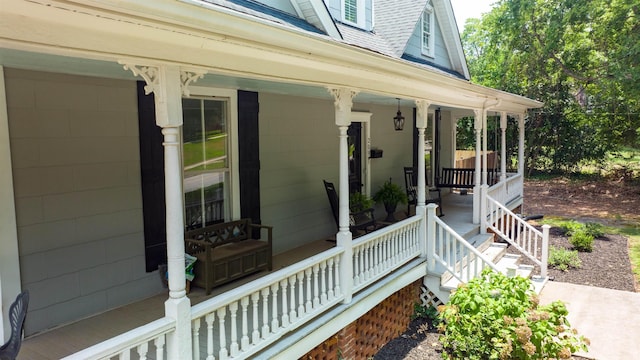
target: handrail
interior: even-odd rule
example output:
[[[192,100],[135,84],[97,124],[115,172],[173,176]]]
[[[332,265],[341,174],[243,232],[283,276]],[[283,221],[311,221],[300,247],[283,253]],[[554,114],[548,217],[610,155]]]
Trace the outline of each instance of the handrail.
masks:
[[[95,360],[110,359],[117,356],[119,358],[129,358],[133,349],[141,359],[147,357],[150,347],[155,348],[155,358],[162,358],[166,341],[166,335],[175,330],[175,323],[174,319],[164,317],[124,333],[65,357],[61,360]]]
[[[545,278],[547,276],[548,260],[549,232],[549,225],[543,225],[541,232],[528,223],[521,217],[517,215],[487,194],[487,224],[488,228],[517,249],[524,255],[541,267],[541,277]]]
[[[489,267],[495,271],[500,271],[492,261],[486,257],[467,241],[439,218],[434,217],[435,223],[435,237],[427,241],[434,241],[432,248],[433,253],[427,256],[433,256],[434,260],[444,267],[444,269],[461,282],[465,283],[479,275],[485,267]],[[429,271],[434,271],[434,268],[430,268]]]

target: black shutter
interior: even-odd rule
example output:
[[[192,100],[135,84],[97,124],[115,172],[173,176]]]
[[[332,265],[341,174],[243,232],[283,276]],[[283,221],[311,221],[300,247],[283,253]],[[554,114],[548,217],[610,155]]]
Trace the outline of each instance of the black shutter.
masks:
[[[142,192],[145,250],[146,272],[157,270],[159,264],[166,263],[166,216],[165,197],[163,136],[161,132],[161,128],[156,125],[154,94],[145,95],[144,88],[145,82],[137,81],[140,153],[141,180]]]
[[[258,93],[238,90],[238,129],[239,161],[240,207],[242,218],[250,218],[254,224],[261,224],[260,205],[260,174],[258,114],[259,112]]]

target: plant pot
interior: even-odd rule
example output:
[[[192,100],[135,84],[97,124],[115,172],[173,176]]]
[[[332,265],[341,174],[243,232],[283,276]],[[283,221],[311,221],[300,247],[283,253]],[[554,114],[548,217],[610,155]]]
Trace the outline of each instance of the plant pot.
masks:
[[[396,220],[394,216],[395,210],[396,212],[397,203],[393,203],[395,204],[385,204],[385,209],[387,213],[387,217],[386,217],[385,221],[390,222],[395,222]]]

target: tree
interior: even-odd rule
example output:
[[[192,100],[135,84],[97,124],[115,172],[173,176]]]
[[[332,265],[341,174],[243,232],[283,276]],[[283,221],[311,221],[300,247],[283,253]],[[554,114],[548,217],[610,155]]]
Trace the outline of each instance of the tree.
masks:
[[[601,158],[605,152],[621,145],[640,146],[640,68],[638,63],[640,59],[640,4],[635,0],[500,0],[490,13],[484,14],[482,18],[469,20],[461,37],[473,82],[541,100],[546,104],[543,108],[529,114],[527,125],[527,150],[528,166],[543,169],[571,169],[582,161]]]

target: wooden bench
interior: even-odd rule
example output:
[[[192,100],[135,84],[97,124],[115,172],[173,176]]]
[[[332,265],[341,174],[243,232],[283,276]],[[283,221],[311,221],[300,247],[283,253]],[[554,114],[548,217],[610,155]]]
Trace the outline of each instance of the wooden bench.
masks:
[[[439,188],[457,188],[470,189],[475,187],[475,168],[442,168],[441,175],[437,180],[436,186]],[[496,184],[499,179],[499,171],[492,169],[487,172],[487,181],[490,186]]]
[[[193,285],[204,288],[207,295],[211,293],[212,288],[259,271],[272,269],[272,226],[252,224],[250,219],[241,219],[233,221],[211,225],[201,228],[185,232],[185,249],[187,253],[197,258],[194,268],[194,276]],[[266,229],[266,237],[262,238],[263,233]],[[254,230],[259,236],[253,237]]]

